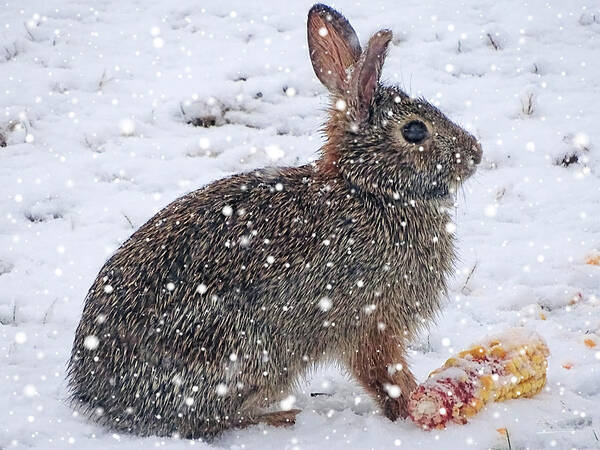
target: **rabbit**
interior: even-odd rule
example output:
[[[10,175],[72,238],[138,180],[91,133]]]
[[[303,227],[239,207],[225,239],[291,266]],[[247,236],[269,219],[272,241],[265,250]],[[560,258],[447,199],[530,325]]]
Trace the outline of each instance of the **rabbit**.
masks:
[[[447,230],[455,191],[474,172],[483,152],[476,139],[424,100],[411,98],[397,86],[382,86],[379,78],[393,33],[385,28],[372,36],[363,51],[356,33],[343,15],[328,6],[316,3],[308,13],[308,42],[313,71],[332,96],[320,159],[299,167],[262,169],[222,179],[173,201],[135,232],[103,266],[88,293],[75,338],[67,375],[73,405],[112,429],[143,435],[163,435],[211,440],[227,429],[258,424],[293,425],[299,410],[290,408],[289,396],[296,382],[310,369],[324,362],[342,365],[375,400],[381,413],[391,421],[407,417],[407,398],[417,384],[407,362],[407,345],[437,314],[455,258],[454,235]]]

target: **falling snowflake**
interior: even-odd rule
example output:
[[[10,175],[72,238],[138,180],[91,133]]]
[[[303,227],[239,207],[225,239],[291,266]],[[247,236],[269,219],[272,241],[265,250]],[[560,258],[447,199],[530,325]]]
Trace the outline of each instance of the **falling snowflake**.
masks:
[[[325,312],[331,309],[332,305],[332,301],[331,299],[327,297],[324,297],[320,299],[318,303],[319,308],[324,312]]]
[[[99,339],[94,335],[88,335],[84,340],[83,344],[86,349],[90,350],[94,350],[98,347],[99,343]]]
[[[228,388],[226,384],[221,383],[217,385],[216,390],[217,395],[222,396],[226,395],[228,391]]]
[[[295,403],[296,399],[296,397],[292,395],[289,395],[289,396],[280,401],[280,406],[282,410],[287,411],[291,410],[293,407]]]

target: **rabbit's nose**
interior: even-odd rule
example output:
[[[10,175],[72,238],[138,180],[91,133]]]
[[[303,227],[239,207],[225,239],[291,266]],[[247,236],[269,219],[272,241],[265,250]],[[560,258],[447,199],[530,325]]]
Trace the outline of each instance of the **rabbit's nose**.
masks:
[[[481,145],[477,142],[472,146],[473,158],[473,160],[474,164],[478,164],[481,162],[482,158],[482,149]]]

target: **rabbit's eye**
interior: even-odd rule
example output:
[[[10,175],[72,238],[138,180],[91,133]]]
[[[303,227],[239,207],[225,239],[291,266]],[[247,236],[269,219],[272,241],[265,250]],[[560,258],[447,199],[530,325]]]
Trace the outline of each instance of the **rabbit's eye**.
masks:
[[[409,122],[402,127],[402,134],[405,140],[410,143],[418,143],[422,141],[427,138],[429,134],[426,126],[422,121],[414,120]]]

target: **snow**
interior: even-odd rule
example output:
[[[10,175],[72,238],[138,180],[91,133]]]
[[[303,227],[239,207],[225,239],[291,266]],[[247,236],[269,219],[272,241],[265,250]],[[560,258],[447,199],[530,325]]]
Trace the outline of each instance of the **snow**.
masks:
[[[452,228],[459,240],[461,259],[441,317],[411,347],[412,368],[421,381],[451,355],[490,333],[521,324],[541,333],[550,349],[547,390],[534,398],[490,405],[467,425],[427,433],[408,422],[392,423],[382,417],[360,387],[335,367],[325,366],[301,382],[290,403],[303,410],[292,429],[261,426],[228,432],[211,445],[180,440],[117,435],[75,414],[66,403],[65,367],[85,295],[103,262],[135,229],[173,199],[221,177],[270,165],[299,165],[315,159],[322,140],[319,130],[327,103],[325,91],[312,72],[306,46],[305,23],[310,2],[224,0],[216,2],[146,0],[142,2],[5,0],[0,9],[0,326],[0,448],[189,448],[267,449],[410,448],[507,448],[506,436],[496,429],[507,428],[513,448],[597,448],[600,430],[600,266],[585,263],[600,252],[600,195],[598,147],[600,143],[600,11],[597,2],[580,0],[566,2],[487,0],[457,2],[405,0],[339,1],[335,4],[351,21],[363,42],[380,27],[392,28],[395,36],[382,78],[404,87],[413,96],[423,95],[480,138],[485,156],[478,172],[461,193]]]

